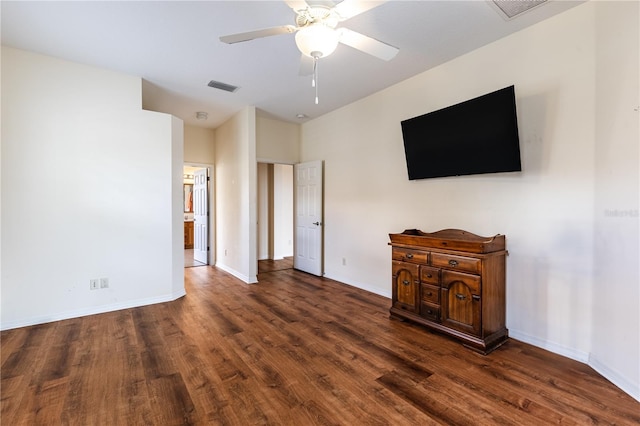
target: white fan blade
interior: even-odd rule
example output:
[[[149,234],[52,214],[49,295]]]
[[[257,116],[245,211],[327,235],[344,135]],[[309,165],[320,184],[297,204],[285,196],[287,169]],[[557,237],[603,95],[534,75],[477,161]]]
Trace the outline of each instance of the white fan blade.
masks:
[[[352,0],[344,0],[338,4],[334,8],[335,12],[340,16],[340,20],[346,20],[350,18],[365,12],[378,6],[386,2],[384,1],[374,1]]]
[[[284,0],[287,5],[296,12],[307,9],[309,7],[308,3],[304,0]]]
[[[301,54],[300,62],[299,75],[302,76],[308,76],[313,74],[313,58],[303,54]]]
[[[259,38],[267,37],[277,35],[292,33],[298,29],[292,25],[285,25],[283,26],[273,27],[264,29],[247,32],[224,36],[220,36],[220,41],[225,43],[230,44],[247,41]]]
[[[386,61],[391,60],[398,53],[399,49],[397,48],[357,32],[344,28],[340,28],[336,30],[340,32],[340,42],[349,46]]]

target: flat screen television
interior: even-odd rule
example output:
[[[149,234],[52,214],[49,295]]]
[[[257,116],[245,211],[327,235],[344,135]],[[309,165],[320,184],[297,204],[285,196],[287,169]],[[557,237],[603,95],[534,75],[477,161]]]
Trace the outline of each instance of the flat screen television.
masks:
[[[514,86],[510,86],[491,93],[401,122],[402,132],[409,180],[478,174],[521,171],[521,166]]]

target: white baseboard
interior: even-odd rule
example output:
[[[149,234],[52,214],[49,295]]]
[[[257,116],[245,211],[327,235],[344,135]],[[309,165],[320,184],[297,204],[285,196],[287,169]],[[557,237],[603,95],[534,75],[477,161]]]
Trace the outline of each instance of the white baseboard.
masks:
[[[218,262],[214,266],[234,276],[244,282],[248,284],[254,284],[258,282],[257,277],[257,276],[250,277],[245,275],[226,265],[225,265]]]
[[[167,302],[175,300],[187,294],[183,288],[181,291],[166,295],[149,298],[133,300],[122,302],[68,311],[45,316],[35,317],[13,321],[3,322],[0,326],[1,331],[7,330],[69,319],[115,311],[126,309]]]
[[[589,354],[586,352],[563,346],[519,331],[509,328],[509,337],[535,346],[580,362],[587,364],[589,360]]]
[[[344,284],[357,288],[391,299],[391,291],[384,291],[378,288],[368,286],[367,284],[362,283],[350,282],[340,277],[326,274],[325,273],[324,277],[338,282]],[[391,300],[389,303],[391,304]]]
[[[626,377],[621,374],[617,371],[600,362],[598,359],[591,355],[589,359],[588,365],[592,367],[596,371],[623,391],[635,399],[640,402],[640,383],[634,383]]]

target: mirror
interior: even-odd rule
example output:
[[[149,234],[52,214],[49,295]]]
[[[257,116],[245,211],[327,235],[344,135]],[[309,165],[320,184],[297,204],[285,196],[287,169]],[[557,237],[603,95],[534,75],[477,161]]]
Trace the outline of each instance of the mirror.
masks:
[[[183,189],[184,212],[187,213],[192,213],[193,211],[193,184],[184,184]]]

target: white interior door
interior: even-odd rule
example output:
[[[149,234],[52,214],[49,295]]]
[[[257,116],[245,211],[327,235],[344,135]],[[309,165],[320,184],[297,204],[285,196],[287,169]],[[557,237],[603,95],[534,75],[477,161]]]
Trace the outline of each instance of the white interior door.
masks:
[[[193,199],[194,221],[194,260],[208,265],[208,200],[207,196],[208,192],[208,169],[205,168],[194,171]]]
[[[322,277],[323,254],[322,245],[323,183],[323,176],[322,161],[307,162],[294,165],[294,183],[295,187],[294,218],[295,238],[294,255],[294,268]]]

